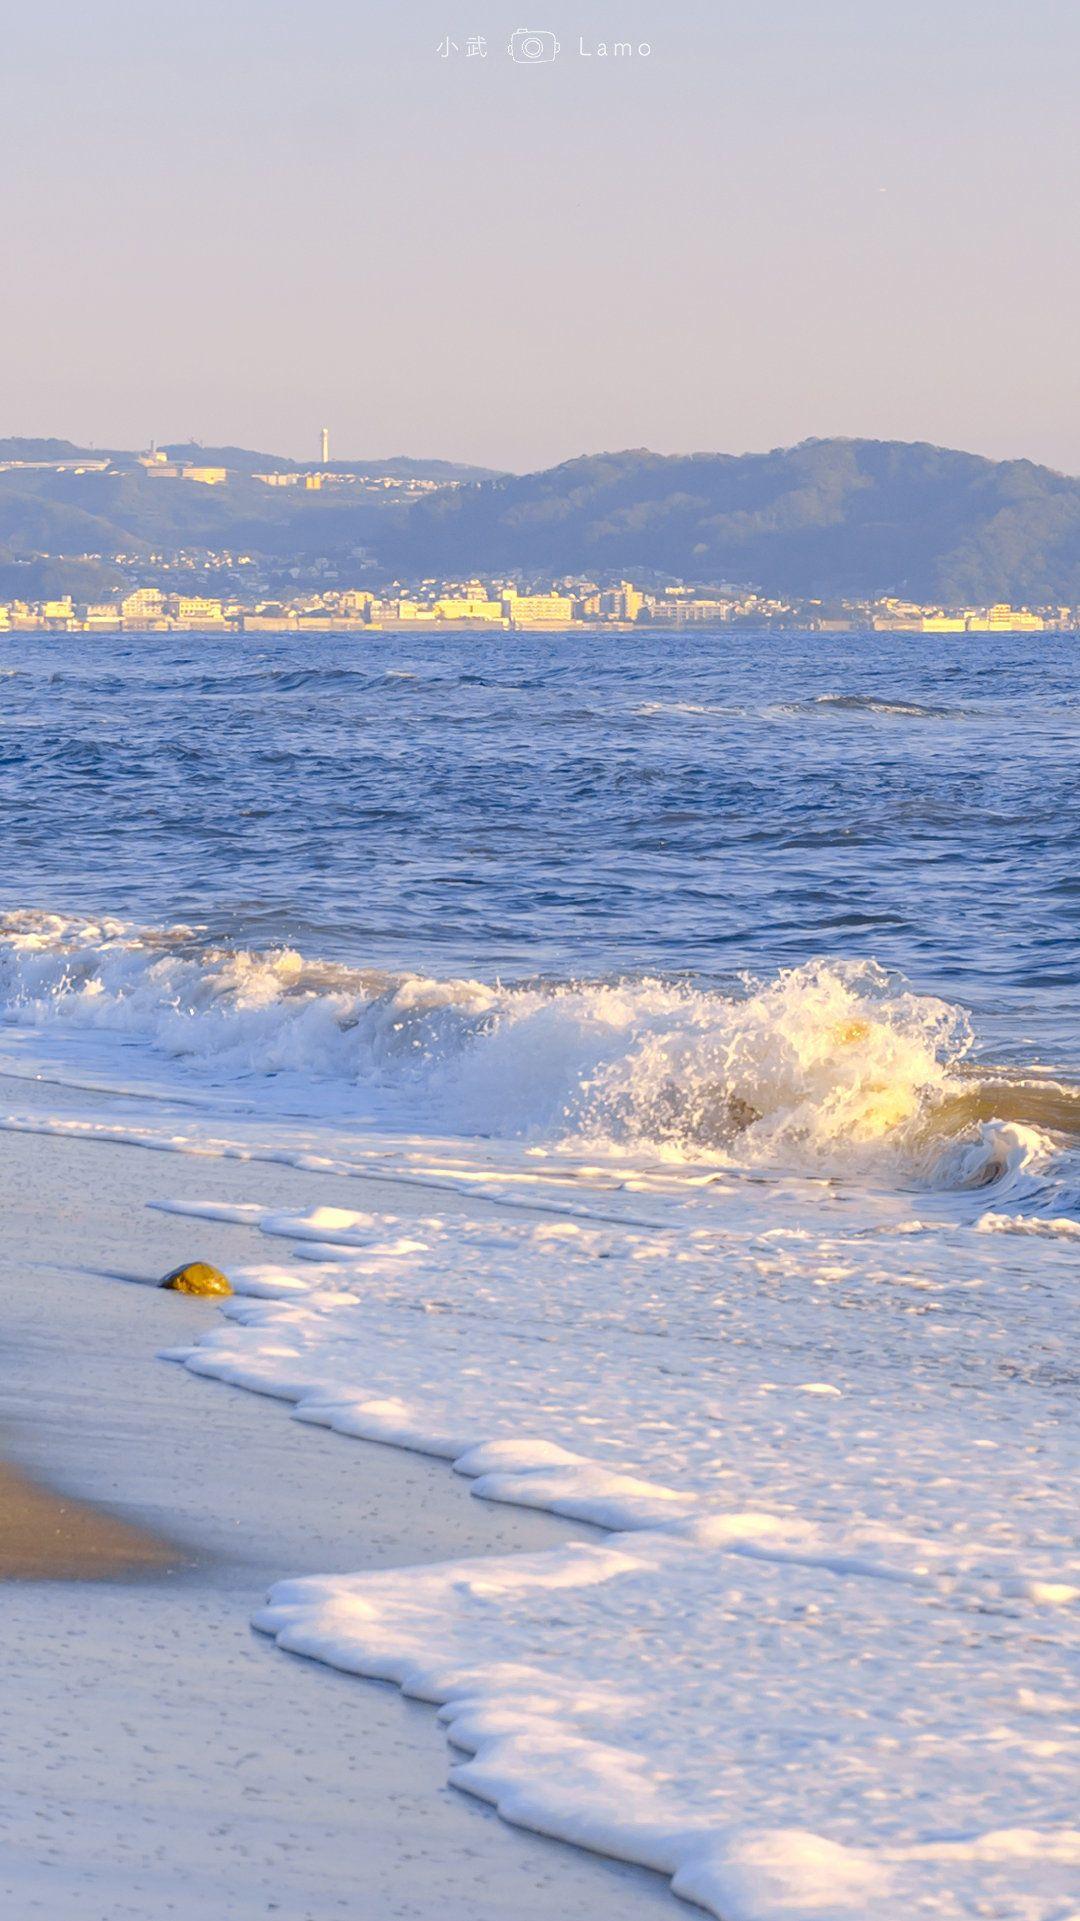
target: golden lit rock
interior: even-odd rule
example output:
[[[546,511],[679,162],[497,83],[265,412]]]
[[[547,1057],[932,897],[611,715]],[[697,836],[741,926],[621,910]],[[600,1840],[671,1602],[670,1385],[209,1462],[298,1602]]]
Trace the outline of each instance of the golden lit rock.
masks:
[[[220,1270],[205,1262],[196,1261],[176,1268],[165,1276],[159,1284],[161,1287],[185,1294],[201,1296],[229,1296],[233,1291],[230,1282]]]

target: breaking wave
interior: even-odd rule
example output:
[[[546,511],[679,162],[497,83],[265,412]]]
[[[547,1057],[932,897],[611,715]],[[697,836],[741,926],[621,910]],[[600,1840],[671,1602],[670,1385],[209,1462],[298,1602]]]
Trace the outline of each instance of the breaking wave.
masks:
[[[937,704],[882,698],[870,695],[825,693],[801,701],[782,703],[776,711],[792,716],[805,716],[823,713],[832,713],[923,720],[957,720],[971,717],[969,710]]]
[[[1016,1199],[1030,1196],[1056,1149],[1052,1135],[1080,1135],[1080,1095],[1063,1083],[970,1069],[971,1024],[963,1009],[914,990],[875,962],[817,961],[724,991],[654,979],[504,985],[382,972],[311,960],[288,948],[263,952],[207,945],[197,928],[138,929],[127,923],[26,912],[0,915],[0,1009],[8,1022],[55,1034],[113,1035],[225,1082],[284,1076],[293,1102],[304,1084],[330,1089],[341,1116],[431,1126],[453,1133],[523,1138],[602,1152],[631,1150],[671,1160],[710,1160],[963,1190],[992,1186]]]

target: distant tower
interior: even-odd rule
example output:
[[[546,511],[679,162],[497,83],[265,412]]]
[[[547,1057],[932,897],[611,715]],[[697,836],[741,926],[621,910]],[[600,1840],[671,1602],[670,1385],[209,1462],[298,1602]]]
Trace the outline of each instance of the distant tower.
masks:
[[[325,426],[321,430],[321,462],[324,467],[329,463],[330,456],[329,433],[329,428]]]

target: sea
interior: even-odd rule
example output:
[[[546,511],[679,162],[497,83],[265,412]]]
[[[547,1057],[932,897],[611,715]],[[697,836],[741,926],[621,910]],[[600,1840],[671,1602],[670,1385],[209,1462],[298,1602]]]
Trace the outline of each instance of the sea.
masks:
[[[548,1508],[598,1533],[536,1555],[394,1576],[343,1573],[279,1587],[256,1623],[286,1646],[438,1702],[450,1732],[453,1780],[527,1826],[655,1868],[721,1921],[1076,1916],[1076,1614],[1076,1261],[1080,1246],[1080,636],[766,633],[733,627],[694,632],[233,637],[5,635],[0,642],[0,1058],[6,1127],[162,1149],[162,1207],[250,1225],[253,1255],[219,1324],[172,1361],[295,1404],[299,1420],[445,1456],[483,1497]],[[254,1159],[340,1176],[341,1206],[275,1215],[244,1198],[243,1165]],[[234,1162],[235,1205],[169,1198],[169,1151]],[[395,1184],[401,1206],[367,1205],[374,1179]]]

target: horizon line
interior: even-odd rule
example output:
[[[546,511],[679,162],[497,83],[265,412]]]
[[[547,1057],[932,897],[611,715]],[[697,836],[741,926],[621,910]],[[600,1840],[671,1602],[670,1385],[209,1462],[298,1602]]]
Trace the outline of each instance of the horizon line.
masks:
[[[324,461],[242,444],[238,441],[210,441],[191,438],[149,439],[142,448],[122,446],[113,442],[79,442],[59,434],[0,433],[0,448],[10,442],[46,443],[63,442],[75,455],[136,457],[154,447],[160,452],[181,448],[234,453],[284,462],[296,468],[328,471],[367,464],[374,467],[403,463],[455,467],[488,479],[527,478],[536,474],[557,472],[582,461],[644,457],[658,461],[763,459],[816,446],[899,447],[959,455],[995,466],[1025,465],[1067,480],[1080,479],[1080,474],[1025,454],[996,456],[932,439],[860,434],[812,434],[797,440],[734,452],[718,447],[686,448],[664,453],[643,444],[582,450],[548,464],[521,468],[504,467],[447,454],[400,453],[372,455],[342,454]]]

